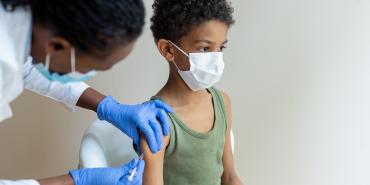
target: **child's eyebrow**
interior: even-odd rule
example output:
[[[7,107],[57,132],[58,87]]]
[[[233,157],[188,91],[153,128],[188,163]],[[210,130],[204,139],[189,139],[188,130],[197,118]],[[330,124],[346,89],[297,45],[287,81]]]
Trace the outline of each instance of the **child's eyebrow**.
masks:
[[[208,44],[213,44],[213,42],[209,40],[203,39],[199,39],[201,40],[195,40],[194,43],[204,42]],[[223,45],[227,43],[228,41],[229,40],[225,40],[222,44]]]

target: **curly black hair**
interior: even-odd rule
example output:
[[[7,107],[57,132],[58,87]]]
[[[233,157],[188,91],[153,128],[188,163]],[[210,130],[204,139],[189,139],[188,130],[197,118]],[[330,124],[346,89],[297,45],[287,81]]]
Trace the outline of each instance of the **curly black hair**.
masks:
[[[176,42],[182,37],[187,35],[190,31],[193,26],[196,26],[210,20],[218,20],[223,22],[230,26],[235,22],[232,15],[234,10],[231,5],[231,3],[226,0],[155,0],[152,6],[154,13],[151,19],[151,29],[153,33],[154,38],[156,42],[160,39],[167,39]]]
[[[137,39],[142,32],[145,21],[145,8],[142,0],[0,0],[0,1],[7,10],[12,11],[17,8],[22,7],[31,8],[34,23],[50,28],[58,36],[65,38],[75,47],[81,51],[90,53],[96,51],[104,52],[114,47],[125,44]]]

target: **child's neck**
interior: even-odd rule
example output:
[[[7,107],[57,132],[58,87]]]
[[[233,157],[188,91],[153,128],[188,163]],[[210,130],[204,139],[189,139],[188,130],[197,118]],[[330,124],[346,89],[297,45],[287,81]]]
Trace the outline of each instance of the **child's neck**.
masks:
[[[158,92],[157,96],[161,97],[162,98],[173,107],[191,105],[191,104],[195,104],[207,96],[209,96],[209,93],[205,90],[196,91],[192,91],[183,80],[180,75],[172,73],[171,72],[167,82],[163,88]]]

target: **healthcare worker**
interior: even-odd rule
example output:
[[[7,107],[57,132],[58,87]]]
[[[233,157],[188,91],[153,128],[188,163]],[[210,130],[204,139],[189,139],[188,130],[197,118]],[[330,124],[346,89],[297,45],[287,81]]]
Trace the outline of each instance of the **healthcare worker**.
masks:
[[[143,29],[145,12],[142,0],[4,0],[0,0],[0,122],[12,116],[9,105],[21,92],[25,88],[64,104],[73,110],[77,106],[95,111],[99,119],[108,121],[132,138],[135,145],[140,146],[140,132],[145,135],[152,152],[158,152],[162,146],[162,133],[168,136],[169,130],[166,113],[172,111],[169,106],[158,101],[154,101],[136,105],[127,105],[119,103],[112,96],[105,96],[91,88],[83,82],[91,77],[98,71],[110,69],[116,63],[128,56]],[[144,167],[144,161],[136,159],[125,165],[116,168],[71,170],[69,174],[42,180],[22,180],[16,181],[0,180],[0,185],[30,185],[73,184],[77,185],[130,184],[140,184]]]

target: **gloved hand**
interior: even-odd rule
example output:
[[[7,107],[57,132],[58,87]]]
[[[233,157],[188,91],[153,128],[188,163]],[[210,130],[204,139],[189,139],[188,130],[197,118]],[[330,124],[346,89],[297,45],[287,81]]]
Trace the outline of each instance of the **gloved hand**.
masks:
[[[172,108],[163,102],[159,100],[149,101],[142,104],[134,105],[126,105],[118,103],[112,96],[106,96],[100,103],[97,108],[97,114],[99,119],[107,121],[111,123],[131,138],[138,148],[140,153],[140,133],[144,134],[148,143],[149,147],[153,153],[158,152],[162,147],[162,130],[166,137],[169,133],[169,125],[168,118],[166,112],[172,112]]]
[[[134,159],[129,163],[120,167],[116,168],[88,168],[76,170],[69,171],[70,176],[74,179],[75,185],[141,185],[143,176],[144,168],[144,161],[139,159]],[[133,177],[132,181],[129,181],[128,178],[135,167],[137,168],[135,175]]]

